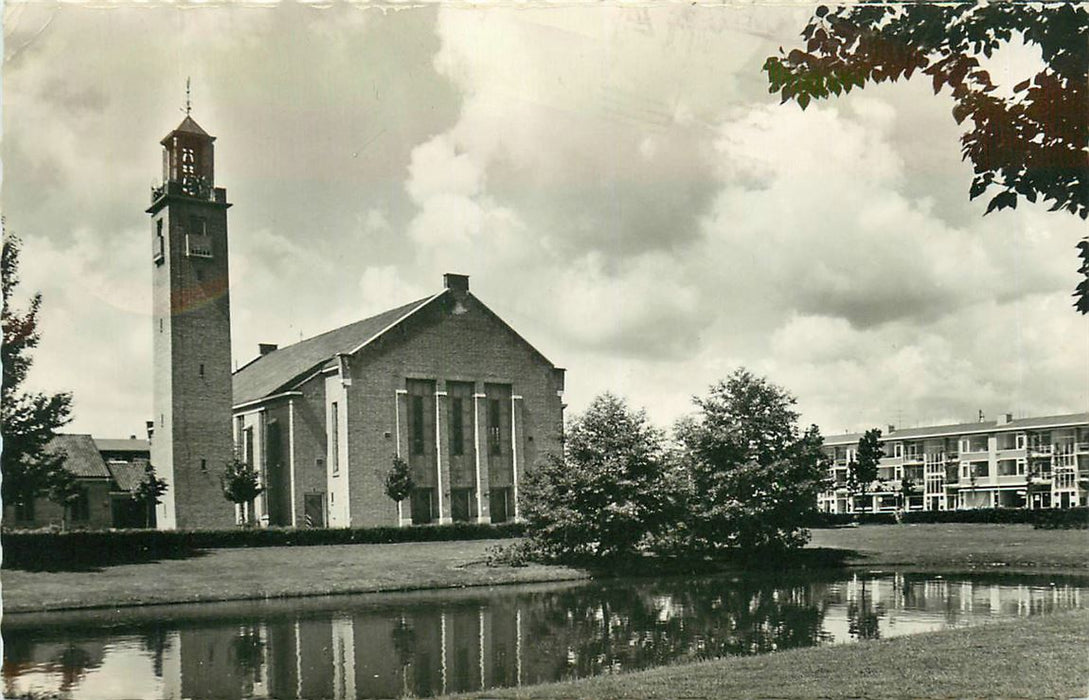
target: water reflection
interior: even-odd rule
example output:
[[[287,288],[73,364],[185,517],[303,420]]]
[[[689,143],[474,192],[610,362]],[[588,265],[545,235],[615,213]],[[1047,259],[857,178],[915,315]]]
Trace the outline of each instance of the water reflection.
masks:
[[[750,577],[659,579],[266,603],[223,604],[126,611],[123,616],[92,613],[9,617],[3,621],[5,694],[58,692],[72,698],[119,697],[178,698],[342,698],[417,697],[574,678],[694,660],[885,637],[1080,607],[1089,582],[1084,579],[942,577],[892,574],[789,581]]]

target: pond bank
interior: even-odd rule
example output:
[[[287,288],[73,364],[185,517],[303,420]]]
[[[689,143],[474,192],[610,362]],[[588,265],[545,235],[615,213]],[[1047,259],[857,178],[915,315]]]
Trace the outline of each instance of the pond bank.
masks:
[[[568,567],[536,565],[519,568],[487,567],[487,548],[510,540],[471,541],[369,545],[345,545],[206,550],[193,557],[74,571],[37,571],[3,570],[0,575],[3,585],[3,610],[5,615],[48,611],[258,599],[267,599],[559,581],[589,578],[589,573]]]
[[[485,566],[488,548],[511,540],[480,540],[476,541],[206,550],[188,558],[69,571],[1,571],[5,614],[56,610],[293,597],[588,579],[591,573],[572,567],[535,565],[519,568]],[[846,563],[853,566],[924,569],[936,571],[974,571],[987,570],[1084,573],[1089,570],[1089,530],[1036,530],[1027,525],[934,524],[930,525],[871,525],[813,531],[812,548],[847,551]]]
[[[491,690],[484,694],[470,694],[458,697],[517,698],[821,698],[1085,697],[1089,675],[1089,656],[1085,655],[1089,610],[1079,610],[1042,617],[856,644],[782,651],[759,656],[737,657],[561,683]]]

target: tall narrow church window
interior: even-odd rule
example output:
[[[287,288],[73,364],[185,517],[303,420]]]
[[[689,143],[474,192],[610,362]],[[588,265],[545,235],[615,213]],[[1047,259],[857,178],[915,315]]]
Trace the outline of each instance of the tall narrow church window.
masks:
[[[249,427],[244,430],[243,453],[242,459],[251,469],[254,465],[254,441],[253,428]]]
[[[156,220],[156,238],[153,256],[154,261],[157,265],[162,264],[165,258],[165,241],[163,231],[163,221],[161,218]]]
[[[452,455],[459,456],[464,454],[464,427],[463,400],[460,398],[452,398],[451,401],[449,417],[450,428],[450,451]]]
[[[415,395],[411,397],[411,414],[410,418],[411,422],[411,453],[414,455],[422,455],[424,452],[425,438],[424,433],[424,396]]]
[[[336,476],[339,472],[339,425],[338,406],[337,402],[331,402],[330,425],[330,463],[332,475]]]
[[[501,454],[500,403],[498,399],[490,399],[488,403],[487,425],[488,429],[488,449],[490,455],[497,455]]]

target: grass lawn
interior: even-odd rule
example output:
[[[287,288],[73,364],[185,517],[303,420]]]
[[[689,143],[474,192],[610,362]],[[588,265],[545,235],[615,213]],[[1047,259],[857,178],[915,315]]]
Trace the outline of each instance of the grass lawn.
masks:
[[[587,577],[588,573],[569,567],[533,565],[523,568],[491,568],[484,565],[487,547],[505,540],[364,545],[340,545],[208,550],[190,558],[111,566],[92,571],[41,571],[3,570],[0,575],[3,587],[3,606],[6,613],[82,608],[286,597],[548,581]],[[849,563],[869,567],[879,566],[949,571],[1009,569],[1086,572],[1089,568],[1089,530],[1037,530],[1025,525],[923,524],[919,525],[875,525],[814,531],[810,547],[853,550]]]
[[[209,550],[196,557],[108,567],[93,571],[1,571],[4,613],[178,602],[191,602],[470,586],[559,580],[584,577],[585,573],[565,567],[534,565],[522,568],[491,568],[484,564],[487,547],[504,541],[472,541],[372,545],[347,545]]]
[[[1022,620],[871,642],[785,651],[761,656],[731,658],[571,682],[489,691],[481,697],[496,698],[938,698],[966,697],[1069,698],[1089,696],[1089,609]]]
[[[813,530],[809,547],[817,547],[854,550],[858,555],[848,559],[847,563],[853,565],[969,570],[1003,568],[1016,569],[1066,569],[1083,571],[1089,569],[1089,530],[1037,530],[1029,525],[967,524],[902,524],[898,525],[879,525]]]

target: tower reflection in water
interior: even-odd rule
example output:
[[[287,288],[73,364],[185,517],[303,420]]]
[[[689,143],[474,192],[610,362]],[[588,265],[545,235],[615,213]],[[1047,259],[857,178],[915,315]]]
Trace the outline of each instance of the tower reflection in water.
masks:
[[[178,698],[345,698],[420,697],[582,677],[700,659],[892,636],[964,625],[975,620],[1027,616],[1080,607],[1087,582],[1015,578],[946,578],[899,574],[840,576],[797,583],[747,577],[709,577],[694,579],[647,579],[601,584],[569,584],[484,591],[338,599],[334,602],[304,601],[180,608],[164,620],[153,611],[134,612],[106,627],[82,621],[79,615],[54,617],[55,623],[20,625],[18,617],[4,620],[4,673],[6,694],[61,692],[73,698],[131,696]]]

